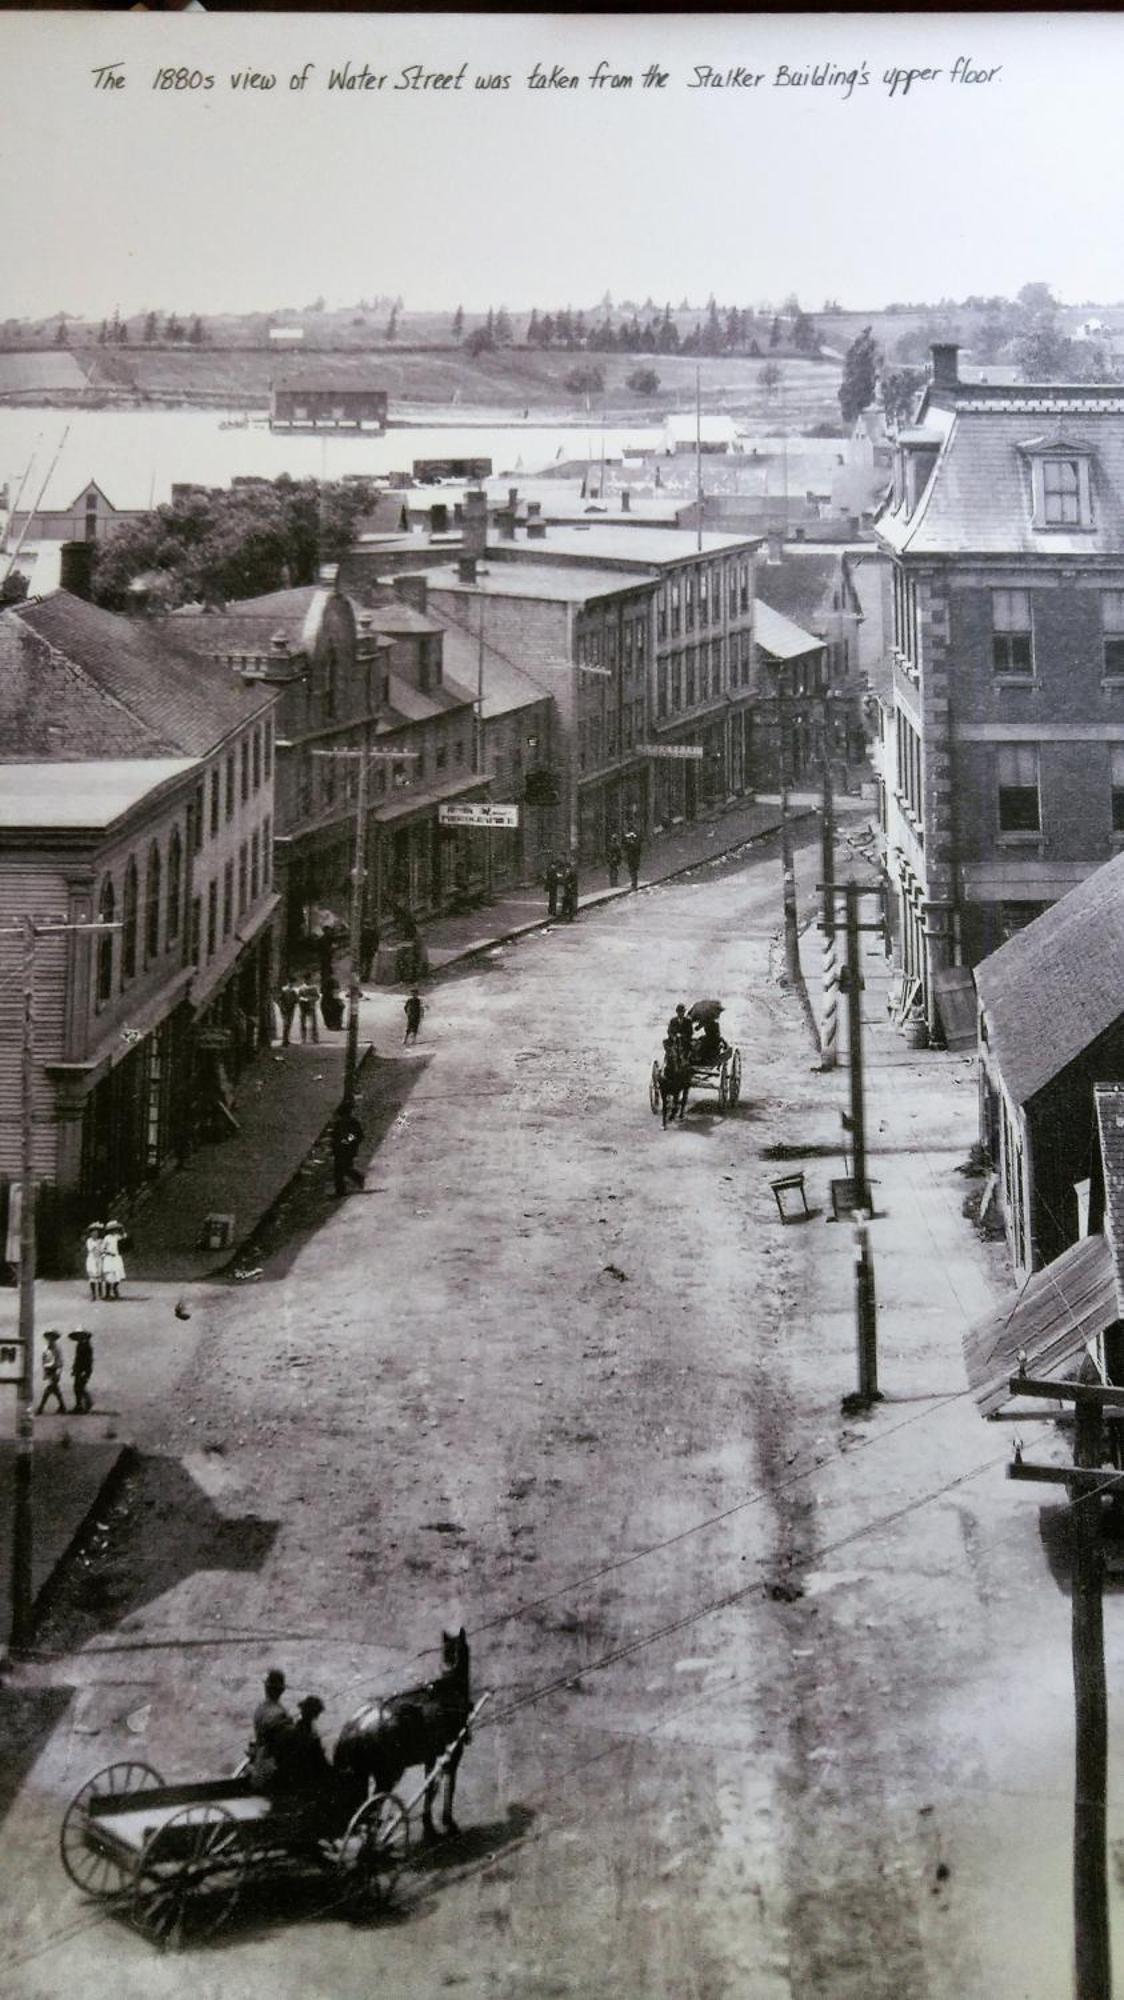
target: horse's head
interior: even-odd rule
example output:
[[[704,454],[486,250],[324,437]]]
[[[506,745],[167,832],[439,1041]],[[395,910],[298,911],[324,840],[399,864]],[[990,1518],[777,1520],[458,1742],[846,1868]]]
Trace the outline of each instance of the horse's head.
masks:
[[[442,1667],[442,1678],[456,1678],[462,1681],[466,1690],[468,1685],[470,1655],[465,1629],[463,1625],[456,1633],[443,1630],[441,1637]]]

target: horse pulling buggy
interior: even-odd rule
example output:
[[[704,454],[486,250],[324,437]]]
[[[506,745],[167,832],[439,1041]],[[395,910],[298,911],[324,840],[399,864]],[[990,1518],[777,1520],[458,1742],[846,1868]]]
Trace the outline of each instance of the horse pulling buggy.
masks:
[[[467,1649],[461,1633],[464,1701],[453,1700],[449,1674],[423,1687],[371,1704],[345,1725],[323,1785],[297,1794],[266,1792],[255,1786],[246,1767],[230,1777],[167,1786],[157,1770],[141,1761],[116,1762],[87,1780],[65,1812],[60,1834],[61,1863],[81,1892],[126,1914],[143,1934],[162,1946],[202,1942],[230,1920],[251,1884],[320,1872],[337,1883],[340,1902],[371,1911],[386,1906],[400,1871],[417,1846],[412,1817],[421,1804],[424,1834],[432,1835],[432,1799],[441,1778],[445,1781],[445,1827],[452,1832],[452,1801],[457,1765],[489,1693],[470,1706],[467,1697]],[[425,1764],[425,1782],[405,1800],[391,1788],[413,1763]]]
[[[653,1060],[649,1080],[649,1100],[652,1113],[662,1115],[663,1125],[685,1116],[689,1093],[692,1088],[716,1089],[720,1113],[737,1105],[741,1094],[742,1063],[740,1049],[727,1043],[718,1029],[718,1018],[724,1010],[720,1000],[702,1000],[687,1010],[686,1018],[695,1030],[689,1050],[684,1043],[668,1042],[663,1059]]]

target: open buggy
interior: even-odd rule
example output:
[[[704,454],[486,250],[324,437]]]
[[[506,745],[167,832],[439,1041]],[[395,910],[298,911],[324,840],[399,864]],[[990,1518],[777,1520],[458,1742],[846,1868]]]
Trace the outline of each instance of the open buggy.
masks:
[[[717,998],[696,1001],[685,1013],[691,1028],[691,1043],[668,1041],[662,1059],[653,1060],[649,1080],[649,1100],[652,1113],[662,1114],[663,1125],[685,1114],[690,1089],[704,1088],[717,1090],[719,1111],[723,1112],[736,1105],[740,1098],[742,1067],[740,1050],[724,1040],[718,1020],[725,1008]]]
[[[202,1942],[231,1919],[252,1884],[321,1874],[334,1883],[332,1901],[377,1911],[390,1899],[397,1875],[417,1845],[410,1815],[422,1804],[424,1833],[432,1832],[431,1805],[438,1783],[445,1778],[445,1827],[452,1829],[452,1791],[459,1761],[487,1694],[469,1706],[466,1645],[462,1682],[447,1674],[425,1687],[373,1703],[345,1725],[325,1781],[301,1792],[266,1792],[244,1766],[230,1777],[167,1785],[157,1771],[140,1760],[114,1763],[87,1780],[64,1813],[60,1836],[61,1861],[72,1882],[90,1898],[116,1908],[160,1946]],[[425,1781],[404,1801],[391,1788],[409,1764],[425,1762]]]

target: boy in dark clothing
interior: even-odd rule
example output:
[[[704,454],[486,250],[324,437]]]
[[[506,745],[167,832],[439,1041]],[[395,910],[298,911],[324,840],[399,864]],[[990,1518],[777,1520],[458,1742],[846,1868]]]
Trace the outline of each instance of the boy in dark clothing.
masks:
[[[361,1188],[364,1184],[362,1175],[355,1166],[355,1158],[364,1135],[351,1101],[346,1101],[337,1112],[331,1131],[331,1145],[335,1193],[340,1197],[348,1192],[348,1183]]]
[[[403,1040],[405,1045],[416,1040],[424,1012],[424,1005],[418,992],[413,989],[404,1004],[406,1026]]]
[[[71,1371],[74,1399],[73,1409],[75,1414],[92,1412],[93,1404],[87,1388],[93,1371],[93,1350],[91,1334],[85,1330],[76,1330],[68,1336],[76,1344]]]

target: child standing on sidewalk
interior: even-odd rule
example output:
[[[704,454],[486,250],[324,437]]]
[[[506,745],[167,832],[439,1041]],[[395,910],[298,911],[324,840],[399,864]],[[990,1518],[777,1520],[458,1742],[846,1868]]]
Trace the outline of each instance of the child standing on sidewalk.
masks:
[[[406,1019],[406,1027],[403,1040],[405,1045],[416,1039],[424,1012],[424,1005],[416,988],[411,992],[403,1006]]]

